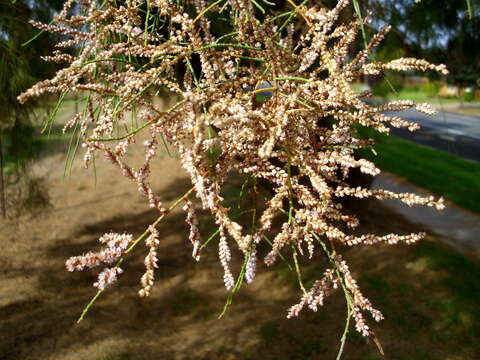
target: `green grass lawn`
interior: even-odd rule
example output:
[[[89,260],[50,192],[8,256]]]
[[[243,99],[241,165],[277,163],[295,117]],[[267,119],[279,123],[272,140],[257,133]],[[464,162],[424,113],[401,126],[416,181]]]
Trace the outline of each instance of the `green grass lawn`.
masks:
[[[462,101],[462,99],[457,97],[440,97],[436,96],[430,97],[425,94],[421,89],[405,87],[405,88],[399,91],[395,94],[393,93],[388,96],[388,100],[395,100],[399,99],[410,100],[417,102],[438,103],[457,103]],[[465,103],[474,103],[478,104],[480,101],[478,100],[473,100]]]
[[[377,156],[372,151],[362,150],[362,155],[372,161],[380,168],[400,176],[417,185],[430,190],[437,195],[441,196],[465,208],[480,213],[480,163],[467,160],[451,154],[424,146],[393,136],[388,136],[377,133],[369,129],[360,129],[361,135],[371,137],[376,139],[375,149]]]
[[[438,102],[438,97],[427,97],[421,89],[417,88],[408,88],[406,87],[396,93],[392,93],[388,96],[388,100],[393,100],[402,99],[411,100],[417,102]],[[441,101],[444,102],[457,102],[460,101],[456,98],[442,98]]]

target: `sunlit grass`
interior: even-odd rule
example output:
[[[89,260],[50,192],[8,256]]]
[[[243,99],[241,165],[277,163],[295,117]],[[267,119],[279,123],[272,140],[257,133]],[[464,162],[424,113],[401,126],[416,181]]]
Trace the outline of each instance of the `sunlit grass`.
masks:
[[[411,100],[417,102],[440,103],[448,104],[451,103],[458,103],[463,101],[463,99],[459,97],[447,97],[431,96],[427,96],[423,90],[419,87],[408,87],[406,86],[395,94],[393,93],[388,96],[388,100],[400,100],[398,99],[407,100]],[[480,104],[480,100],[472,100],[467,103],[473,103]]]
[[[430,190],[435,194],[441,196],[465,208],[473,211],[480,212],[480,189],[479,185],[480,173],[480,163],[470,161],[448,153],[424,146],[393,136],[388,136],[365,129],[360,129],[362,134],[376,139],[375,150],[378,155],[376,156],[370,151],[364,151],[363,155],[374,162],[379,167],[400,176],[417,185]]]

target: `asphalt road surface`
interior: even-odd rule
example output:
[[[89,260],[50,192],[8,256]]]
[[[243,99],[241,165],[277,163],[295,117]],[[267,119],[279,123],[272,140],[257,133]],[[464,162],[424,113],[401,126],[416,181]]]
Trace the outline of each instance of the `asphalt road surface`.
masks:
[[[407,111],[391,113],[386,115],[392,115],[399,116],[409,121],[417,122],[422,128],[412,133],[406,129],[392,129],[392,134],[420,144],[425,145],[457,155],[475,161],[480,162],[480,118],[446,112],[440,112],[432,116],[421,113],[415,110],[407,110]]]

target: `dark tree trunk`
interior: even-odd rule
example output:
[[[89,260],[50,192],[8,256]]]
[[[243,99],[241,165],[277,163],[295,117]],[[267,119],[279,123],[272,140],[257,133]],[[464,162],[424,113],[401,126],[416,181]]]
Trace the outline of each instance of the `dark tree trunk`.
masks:
[[[4,171],[3,150],[3,135],[4,134],[0,133],[0,209],[2,218],[5,219],[6,217],[6,205],[5,192],[4,175]]]

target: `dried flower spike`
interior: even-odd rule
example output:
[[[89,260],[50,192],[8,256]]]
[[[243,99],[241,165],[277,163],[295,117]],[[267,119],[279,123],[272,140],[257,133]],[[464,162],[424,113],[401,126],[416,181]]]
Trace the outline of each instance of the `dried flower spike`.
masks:
[[[382,40],[390,29],[387,25],[372,38],[365,49],[355,54],[352,46],[364,22],[357,20],[343,24],[338,21],[341,12],[350,4],[350,0],[339,0],[334,8],[322,8],[313,0],[298,5],[291,1],[287,18],[263,1],[260,19],[254,1],[238,0],[210,3],[203,0],[179,1],[125,1],[120,7],[114,1],[69,0],[50,26],[33,22],[37,28],[62,35],[57,51],[43,60],[65,63],[65,67],[51,79],[40,82],[18,97],[20,102],[48,93],[89,93],[85,109],[66,124],[65,131],[80,125],[87,167],[95,153],[102,153],[124,176],[132,181],[159,217],[148,230],[145,272],[141,279],[140,296],[149,296],[153,287],[159,241],[156,226],[169,212],[151,185],[152,163],[158,155],[161,144],[176,151],[203,209],[209,211],[219,228],[218,252],[226,289],[238,291],[232,270],[230,245],[235,245],[245,257],[244,277],[248,283],[254,279],[261,241],[274,239],[263,261],[269,266],[287,249],[312,257],[317,248],[321,248],[332,265],[309,291],[305,291],[298,304],[290,308],[287,317],[296,317],[305,306],[316,312],[333,289],[342,289],[351,302],[350,313],[361,335],[372,335],[363,315],[367,311],[377,321],[384,318],[363,295],[341,255],[329,250],[330,244],[352,246],[418,242],[425,234],[354,235],[348,232],[359,225],[358,218],[344,211],[340,202],[343,197],[396,199],[410,205],[425,205],[442,209],[444,200],[350,186],[347,179],[353,169],[375,177],[380,171],[372,162],[357,158],[356,149],[372,146],[373,140],[360,138],[355,129],[362,125],[387,134],[392,126],[418,130],[418,125],[384,113],[411,108],[429,114],[434,112],[428,105],[401,100],[375,107],[363,100],[369,93],[356,93],[350,84],[369,75],[390,71],[432,70],[447,74],[445,65],[433,65],[422,59],[402,58],[385,63],[369,61],[369,54]],[[269,184],[271,195],[259,217],[254,216],[250,228],[242,228],[225,201],[223,190],[228,179],[227,174],[240,174]],[[115,264],[143,238],[133,241],[130,235],[106,234],[99,240],[106,246],[100,251],[70,258],[65,265],[70,272],[107,264],[94,285],[101,290],[114,282],[121,271]],[[188,192],[172,206],[184,201],[193,259],[200,260],[200,236],[196,214]],[[144,163],[137,168],[129,163],[128,153],[131,146],[143,146]],[[218,16],[229,17],[232,28],[224,33],[212,24]],[[156,105],[155,97],[160,92],[175,103],[169,109]],[[75,57],[61,50],[67,47],[81,49]],[[146,142],[138,141],[143,131],[149,131]],[[281,224],[278,231],[272,225],[276,216]],[[127,121],[133,113],[137,114],[135,121]]]

